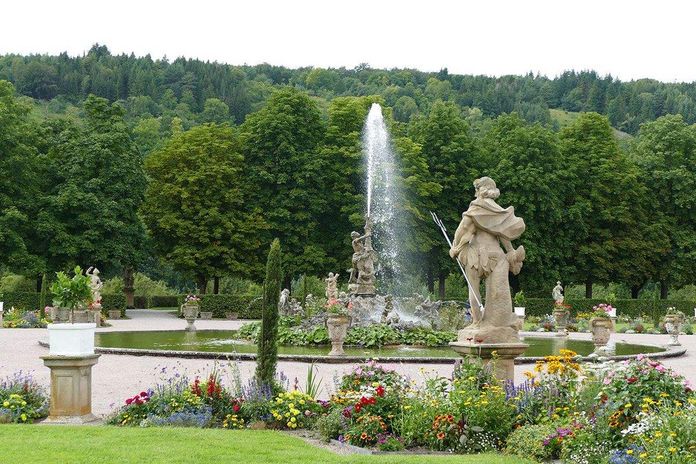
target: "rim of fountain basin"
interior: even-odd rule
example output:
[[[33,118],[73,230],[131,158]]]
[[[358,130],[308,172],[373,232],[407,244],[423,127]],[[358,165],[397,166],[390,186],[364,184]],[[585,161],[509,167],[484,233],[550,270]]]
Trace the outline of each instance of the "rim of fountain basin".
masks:
[[[411,357],[389,356],[360,356],[350,355],[336,356],[322,355],[278,354],[278,361],[318,363],[323,364],[336,364],[361,363],[367,360],[373,359],[383,363],[412,364],[451,364],[462,358],[453,353],[453,357]],[[194,359],[218,359],[248,361],[255,361],[257,357],[256,353],[218,352],[173,350],[160,350],[135,348],[101,347],[95,347],[94,351],[98,354],[105,354],[139,356],[149,356]],[[650,353],[639,353],[628,355],[598,356],[580,356],[579,360],[585,362],[620,361],[634,359],[640,356],[648,357],[652,359],[662,359],[683,356],[687,350],[681,346],[673,346],[641,343],[642,346],[658,348],[665,351]],[[515,364],[532,364],[545,359],[543,356],[526,357],[522,356],[514,359]],[[552,337],[530,332],[523,334],[540,338]],[[48,341],[40,340],[39,345],[48,348]],[[215,329],[202,329],[197,332],[215,331]],[[154,330],[149,332],[172,332],[167,330]],[[331,346],[326,344],[327,349]]]

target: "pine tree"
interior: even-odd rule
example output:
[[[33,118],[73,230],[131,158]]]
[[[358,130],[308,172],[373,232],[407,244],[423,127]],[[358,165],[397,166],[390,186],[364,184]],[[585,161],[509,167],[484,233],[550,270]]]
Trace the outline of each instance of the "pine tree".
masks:
[[[264,283],[261,332],[259,337],[256,376],[259,383],[263,385],[272,385],[275,379],[277,360],[277,340],[279,315],[278,310],[278,304],[283,276],[281,258],[280,240],[276,239],[271,244],[266,266],[266,275]]]

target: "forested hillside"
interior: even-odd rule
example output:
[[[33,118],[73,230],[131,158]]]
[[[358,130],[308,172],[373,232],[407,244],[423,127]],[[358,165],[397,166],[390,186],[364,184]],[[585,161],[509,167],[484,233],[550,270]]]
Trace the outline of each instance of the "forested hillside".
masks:
[[[0,57],[0,78],[11,81],[20,93],[41,100],[56,99],[50,109],[63,112],[68,103],[78,103],[92,93],[112,101],[124,100],[131,117],[156,116],[173,113],[181,119],[184,129],[195,123],[225,118],[226,114],[208,99],[218,99],[227,105],[230,116],[235,123],[241,123],[247,114],[258,109],[276,86],[290,85],[306,91],[325,102],[337,96],[382,95],[387,106],[393,107],[396,121],[406,122],[415,115],[427,114],[435,100],[449,101],[461,108],[478,108],[487,118],[514,111],[530,122],[553,123],[548,109],[561,109],[572,112],[592,111],[607,115],[612,126],[621,131],[636,134],[641,124],[667,114],[681,114],[687,123],[696,123],[696,83],[684,84],[664,83],[647,79],[625,82],[590,71],[568,71],[555,78],[534,75],[493,77],[448,74],[446,68],[434,74],[408,69],[380,70],[363,65],[353,69],[287,68],[265,64],[254,66],[236,66],[184,58],[155,60],[149,56],[111,55],[106,46],[96,45],[83,57],[33,55],[29,56],[8,55]]]
[[[258,280],[263,270],[263,252],[275,237],[283,245],[285,284],[301,276],[345,271],[350,264],[350,233],[363,225],[364,179],[360,136],[371,103],[382,103],[397,154],[405,201],[396,206],[412,233],[402,246],[409,259],[408,277],[443,296],[446,282],[458,275],[438,229],[433,226],[428,211],[436,211],[452,231],[473,196],[472,180],[486,174],[499,182],[502,206],[513,205],[528,227],[520,242],[528,250],[523,272],[511,284],[531,295],[547,295],[549,285],[558,279],[585,286],[589,297],[595,284],[619,284],[625,293],[637,298],[646,286],[660,286],[660,294],[696,282],[696,130],[696,84],[667,84],[654,81],[622,82],[590,72],[569,72],[555,79],[530,75],[494,78],[403,70],[292,69],[268,65],[232,66],[186,59],[172,61],[111,55],[104,46],[94,46],[86,56],[0,56],[0,272],[20,273],[33,278],[77,265],[98,265],[109,276],[122,272],[127,285],[136,270],[173,282],[196,282],[202,292],[210,279],[227,276]]]

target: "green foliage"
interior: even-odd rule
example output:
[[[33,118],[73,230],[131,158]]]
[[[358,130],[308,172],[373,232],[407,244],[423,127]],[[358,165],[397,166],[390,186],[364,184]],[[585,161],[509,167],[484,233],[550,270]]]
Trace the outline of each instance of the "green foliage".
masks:
[[[230,127],[208,124],[174,135],[170,141],[147,158],[146,167],[150,180],[142,210],[143,216],[153,238],[155,248],[177,269],[196,277],[200,293],[204,292],[208,277],[229,273],[248,276],[254,269],[255,253],[260,244],[257,231],[264,226],[261,217],[247,205],[248,194],[243,173],[244,161],[236,134]]]
[[[263,238],[271,237],[279,239],[288,252],[284,264],[284,270],[289,276],[301,273],[313,273],[322,268],[325,252],[319,239],[318,219],[326,209],[322,192],[328,188],[321,173],[329,168],[329,164],[319,156],[318,147],[324,133],[324,127],[316,104],[305,94],[293,88],[284,88],[273,93],[264,107],[247,118],[241,129],[249,184],[254,186],[250,190],[251,204],[262,212],[269,228]]]
[[[72,278],[63,272],[56,273],[56,279],[51,286],[51,290],[53,298],[53,304],[56,306],[73,310],[81,306],[85,306],[91,302],[92,296],[90,282],[90,277],[82,273],[82,269],[77,265],[73,271],[73,276]]]
[[[149,297],[148,303],[148,307],[154,308],[161,307],[179,307],[183,299],[183,295],[154,295]]]
[[[508,436],[506,444],[505,453],[530,458],[540,462],[551,458],[551,448],[543,445],[544,439],[555,431],[555,427],[551,424],[534,424],[521,427],[515,430]]]
[[[3,292],[1,296],[4,303],[5,310],[8,310],[13,307],[21,310],[25,310],[29,311],[42,309],[40,306],[40,294],[32,292]]]
[[[171,295],[173,296],[178,293],[174,290],[169,288],[165,282],[161,280],[154,280],[142,273],[134,272],[134,295],[139,296],[146,297]],[[103,293],[119,293],[123,292],[124,285],[122,277],[118,276],[104,281],[103,289]]]
[[[259,383],[271,386],[275,380],[277,357],[278,320],[279,316],[278,304],[283,273],[280,241],[276,238],[272,243],[268,255],[266,269],[266,277],[264,281],[263,311],[262,315],[261,330],[258,342],[256,377]]]
[[[25,276],[14,274],[5,274],[0,279],[0,293],[9,292],[33,292],[36,286],[35,282]]]
[[[346,427],[347,421],[341,409],[335,409],[319,418],[316,423],[315,427],[324,441],[328,443],[333,439],[337,439],[342,434]]]
[[[252,296],[242,295],[210,294],[201,295],[200,310],[203,312],[212,312],[214,318],[225,318],[227,312],[233,312],[237,313],[239,318],[244,319],[262,319],[260,308],[252,308],[251,303],[257,298]]]
[[[126,297],[122,292],[117,294],[102,294],[102,311],[115,310],[121,310],[121,317],[126,317]]]
[[[138,214],[147,182],[143,168],[143,159],[130,138],[130,132],[124,120],[123,107],[92,95],[84,101],[84,122],[79,125],[63,121],[51,122],[46,139],[47,153],[43,159],[41,176],[43,193],[36,228],[37,248],[48,261],[48,269],[63,269],[79,263],[91,263],[102,269],[137,265],[144,259],[145,245],[145,230]]]

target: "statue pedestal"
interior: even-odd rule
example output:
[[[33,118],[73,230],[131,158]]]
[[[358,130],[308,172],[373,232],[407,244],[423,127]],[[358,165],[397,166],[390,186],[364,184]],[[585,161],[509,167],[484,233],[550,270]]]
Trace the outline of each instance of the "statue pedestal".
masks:
[[[475,356],[480,358],[485,365],[492,364],[494,376],[502,381],[510,380],[514,382],[514,359],[520,356],[530,345],[521,342],[513,343],[476,343],[456,341],[449,344],[452,349],[463,357]]]
[[[51,371],[51,394],[49,416],[44,423],[82,424],[94,422],[98,420],[92,413],[91,407],[92,401],[92,367],[98,362],[99,354],[79,356],[42,356],[44,363]]]

